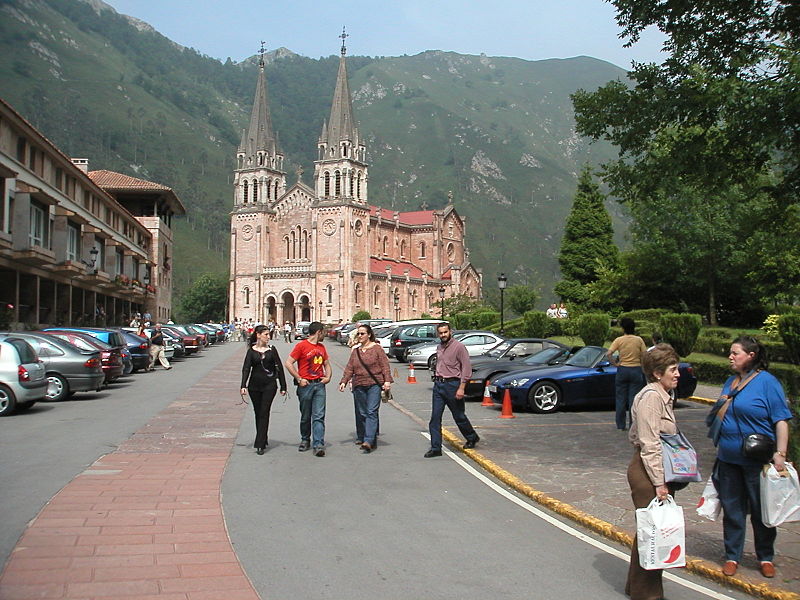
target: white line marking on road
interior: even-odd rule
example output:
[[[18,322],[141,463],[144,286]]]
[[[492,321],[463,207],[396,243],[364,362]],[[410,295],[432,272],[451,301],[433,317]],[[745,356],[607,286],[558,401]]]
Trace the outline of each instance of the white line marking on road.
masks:
[[[534,506],[497,484],[453,452],[443,447],[443,452],[468,472],[493,490],[526,510],[565,532],[595,547],[628,563],[631,558],[626,554],[575,529]],[[736,600],[732,597],[715,591],[675,575],[665,570],[664,577],[671,581],[716,600]],[[425,438],[430,439],[429,433],[420,432]]]

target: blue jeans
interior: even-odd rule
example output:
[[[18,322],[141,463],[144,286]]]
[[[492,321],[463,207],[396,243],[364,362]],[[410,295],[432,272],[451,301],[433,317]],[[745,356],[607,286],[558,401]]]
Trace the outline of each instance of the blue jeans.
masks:
[[[431,445],[431,450],[441,451],[442,443],[441,423],[445,406],[449,408],[460,431],[467,441],[477,441],[478,436],[465,413],[465,404],[463,398],[457,401],[455,394],[459,386],[459,381],[448,381],[440,382],[436,381],[433,386],[432,403],[432,410],[429,425],[429,429]]]
[[[313,448],[324,447],[326,396],[325,384],[319,382],[312,382],[303,387],[298,386],[297,391],[301,415],[300,422],[300,429],[301,441],[309,442],[312,437],[312,424],[313,426]]]
[[[750,512],[754,536],[754,544],[758,561],[774,561],[774,544],[778,531],[763,524],[761,516],[760,487],[760,477],[761,465],[750,466],[731,464],[717,459],[712,474],[712,478],[720,499],[723,511],[723,535],[726,559],[740,562],[745,540],[747,511]]]
[[[616,398],[615,397],[616,413],[616,428],[623,429],[627,428],[628,417],[634,398],[639,391],[645,386],[645,380],[641,367],[632,367],[618,366],[615,378]]]
[[[353,393],[356,409],[356,426],[357,438],[375,448],[378,423],[378,414],[381,402],[380,397],[381,391],[381,387],[376,384],[366,386],[353,386]]]

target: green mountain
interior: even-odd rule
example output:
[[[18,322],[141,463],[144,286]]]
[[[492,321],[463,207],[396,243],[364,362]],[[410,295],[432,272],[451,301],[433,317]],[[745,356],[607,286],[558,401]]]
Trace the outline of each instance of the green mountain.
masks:
[[[556,255],[582,163],[606,160],[615,150],[606,144],[590,144],[575,134],[570,93],[580,88],[593,89],[612,79],[626,77],[623,69],[586,56],[563,60],[530,61],[430,51],[414,56],[383,58],[349,57],[348,66],[360,130],[367,138],[370,167],[370,203],[401,210],[444,206],[451,190],[457,209],[467,217],[471,259],[484,270],[489,289],[501,269],[512,281],[540,285],[547,297],[558,274]],[[119,14],[99,0],[0,0],[0,95],[70,156],[90,158],[90,169],[110,169],[163,183],[175,189],[189,214],[176,222],[175,283],[179,294],[200,272],[226,272],[232,171],[241,129],[247,125],[256,81],[256,60],[224,63],[175,44],[141,21]],[[301,164],[310,180],[321,125],[329,112],[339,58],[335,56],[314,60],[280,49],[267,54],[267,75],[273,120],[290,174]],[[624,229],[624,218],[615,213],[618,229]]]

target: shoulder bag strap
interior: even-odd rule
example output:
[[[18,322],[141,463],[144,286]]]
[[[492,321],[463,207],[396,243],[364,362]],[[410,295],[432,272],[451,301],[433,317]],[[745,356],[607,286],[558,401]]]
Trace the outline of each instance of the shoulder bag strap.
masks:
[[[743,381],[738,377],[733,383],[726,401],[717,413],[720,422],[722,422],[728,409],[730,408],[735,397],[762,371],[756,370],[745,379]],[[739,424],[734,412],[734,416],[738,426]]]
[[[362,365],[375,382],[376,384],[380,386],[382,385],[366,364],[364,361],[359,348],[355,348],[354,351],[357,355]]]

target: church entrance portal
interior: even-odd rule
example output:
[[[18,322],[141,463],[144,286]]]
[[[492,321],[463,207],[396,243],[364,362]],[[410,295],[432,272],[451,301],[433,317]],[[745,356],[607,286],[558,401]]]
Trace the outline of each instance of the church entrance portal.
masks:
[[[296,324],[294,297],[291,292],[285,292],[282,296],[282,305],[283,305],[281,322],[285,323],[287,320],[293,324]]]

